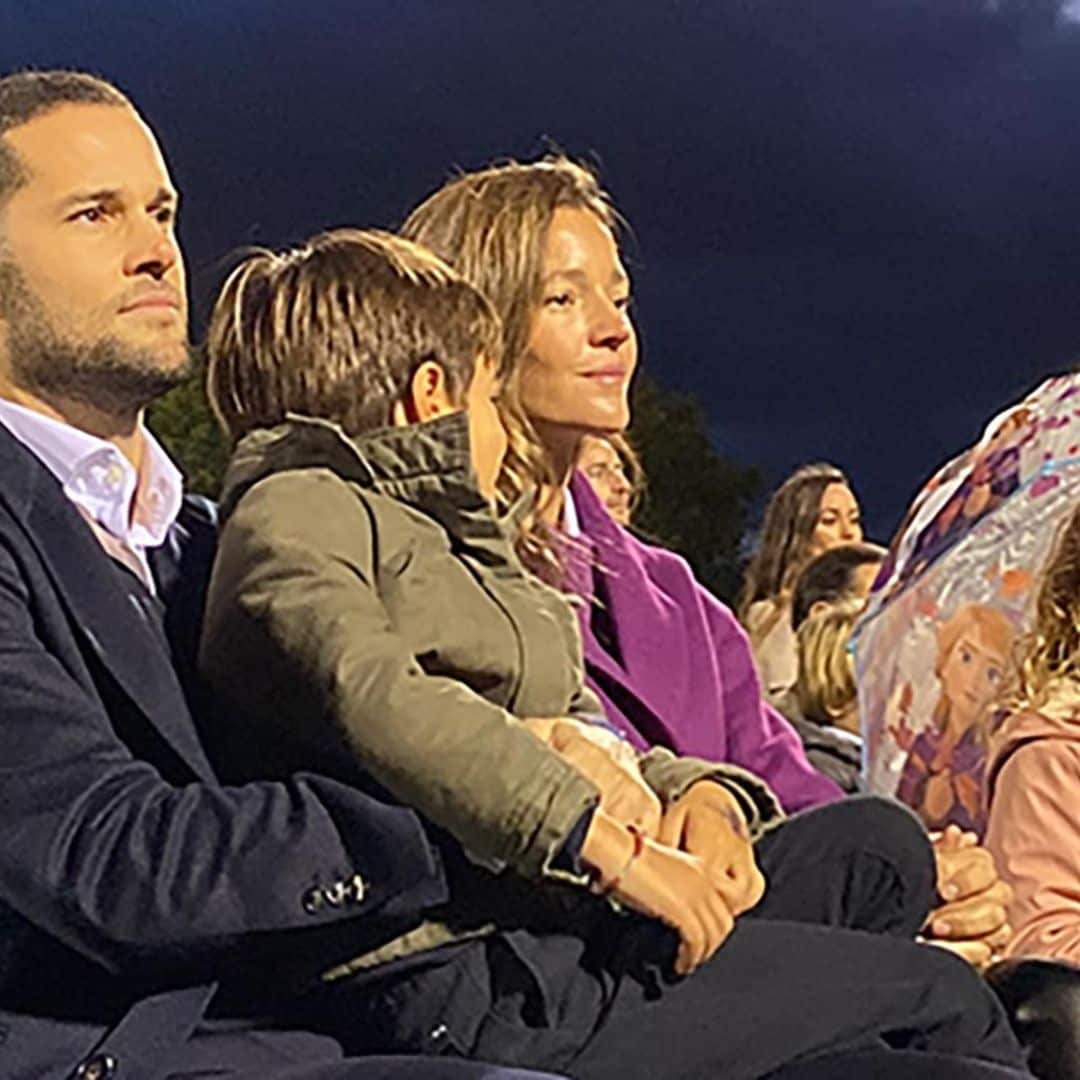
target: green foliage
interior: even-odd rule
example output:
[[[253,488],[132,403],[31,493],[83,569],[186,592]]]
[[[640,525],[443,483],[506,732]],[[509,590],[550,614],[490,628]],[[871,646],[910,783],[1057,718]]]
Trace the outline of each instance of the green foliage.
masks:
[[[203,374],[200,369],[184,383],[171,391],[149,409],[148,425],[183,471],[188,491],[216,498],[220,489],[229,454],[223,434],[212,414],[205,395]]]
[[[744,467],[722,456],[711,446],[701,405],[694,397],[665,390],[647,378],[638,378],[633,393],[633,422],[629,436],[641,459],[647,481],[645,497],[634,518],[635,527],[645,537],[663,544],[687,558],[701,582],[727,603],[733,603],[740,583],[739,549],[751,503],[761,491],[762,479],[757,469]]]

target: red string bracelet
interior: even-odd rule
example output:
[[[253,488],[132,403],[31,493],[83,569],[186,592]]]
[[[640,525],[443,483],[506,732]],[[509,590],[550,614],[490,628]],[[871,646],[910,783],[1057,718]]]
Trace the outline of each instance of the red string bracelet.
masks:
[[[625,827],[633,839],[633,847],[624,864],[613,877],[606,881],[598,878],[593,884],[592,890],[599,895],[606,895],[616,891],[621,884],[623,879],[635,861],[644,852],[645,842],[645,836],[636,825],[630,824]]]

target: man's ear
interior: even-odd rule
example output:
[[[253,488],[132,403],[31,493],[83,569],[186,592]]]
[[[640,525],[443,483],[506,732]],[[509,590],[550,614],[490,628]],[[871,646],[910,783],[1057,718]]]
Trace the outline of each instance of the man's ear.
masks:
[[[822,614],[830,610],[832,605],[827,600],[816,600],[811,606],[807,614],[808,618]]]
[[[429,421],[459,410],[450,397],[445,369],[437,361],[424,361],[413,374],[403,399],[394,406],[392,416],[394,424],[398,426]]]

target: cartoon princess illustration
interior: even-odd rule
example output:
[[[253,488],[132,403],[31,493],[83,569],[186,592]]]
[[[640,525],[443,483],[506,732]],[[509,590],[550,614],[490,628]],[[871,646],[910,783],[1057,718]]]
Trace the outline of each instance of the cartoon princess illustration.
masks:
[[[913,738],[897,790],[897,797],[917,812],[929,829],[942,829],[950,822],[981,835],[987,822],[982,787],[986,758],[987,722],[992,704],[1002,688],[1015,640],[1015,629],[1009,618],[997,608],[982,604],[966,604],[937,628],[938,652],[934,670],[942,689],[929,726]]]

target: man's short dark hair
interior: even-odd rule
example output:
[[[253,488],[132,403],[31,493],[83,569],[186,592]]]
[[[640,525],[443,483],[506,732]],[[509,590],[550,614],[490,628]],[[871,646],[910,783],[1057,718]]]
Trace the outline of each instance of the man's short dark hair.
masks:
[[[51,70],[47,71],[21,71],[0,78],[0,208],[28,178],[24,165],[5,138],[7,132],[23,125],[40,115],[65,104],[80,104],[130,106],[130,102],[119,89],[99,77],[79,71]]]
[[[818,555],[807,564],[797,578],[793,592],[791,617],[793,628],[797,631],[817,602],[834,603],[850,595],[854,589],[854,574],[860,567],[882,563],[888,550],[876,544],[861,542],[836,546]]]

